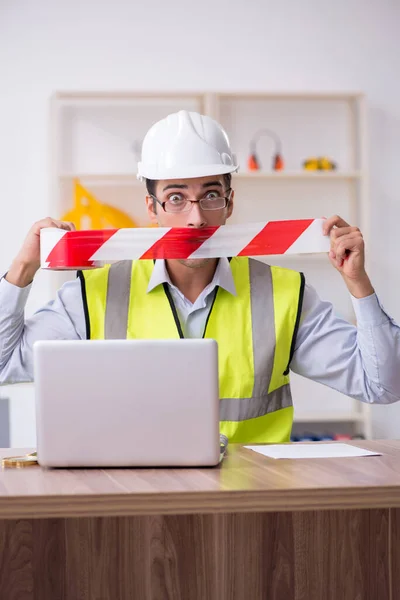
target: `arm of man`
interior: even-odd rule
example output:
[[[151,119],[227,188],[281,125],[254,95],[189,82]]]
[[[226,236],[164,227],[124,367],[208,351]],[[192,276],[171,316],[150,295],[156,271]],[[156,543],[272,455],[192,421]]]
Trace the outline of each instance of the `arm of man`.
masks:
[[[375,293],[360,299],[351,297],[357,321],[357,327],[336,316],[331,304],[320,300],[315,290],[306,284],[304,294],[302,314],[293,357],[290,367],[293,371],[303,376],[328,386],[356,399],[370,403],[392,403],[400,400],[400,328],[386,313],[380,305]]]
[[[40,230],[47,227],[59,228],[67,231],[76,229],[73,223],[59,221],[49,217],[36,222],[30,229],[19,252],[5,277],[0,280],[0,384],[33,381],[33,345],[36,340],[79,339],[85,337],[85,321],[79,280],[66,284],[58,293],[55,301],[50,303],[31,318],[25,321],[25,307],[34,277],[40,266]]]
[[[33,381],[33,345],[36,340],[51,340],[86,339],[85,319],[79,278],[67,283],[58,291],[55,299],[37,312],[30,318],[25,320],[24,312],[31,285],[22,288],[12,284],[4,278],[0,282],[0,384],[7,384]]]
[[[309,286],[305,287],[301,320],[291,367],[294,372],[329,386],[349,396],[366,402],[391,403],[400,400],[400,328],[386,313],[380,305],[365,269],[364,246],[363,236],[357,227],[352,227],[340,217],[335,215],[324,222],[324,234],[330,235],[331,245],[329,256],[331,263],[341,275],[351,296],[357,323],[357,328],[335,316],[331,304],[320,300],[315,291]]]

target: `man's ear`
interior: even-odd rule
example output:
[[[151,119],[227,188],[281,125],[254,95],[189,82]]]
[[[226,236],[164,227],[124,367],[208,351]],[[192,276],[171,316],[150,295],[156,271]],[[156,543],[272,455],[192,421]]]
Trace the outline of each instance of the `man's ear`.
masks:
[[[150,196],[146,195],[146,202],[147,210],[150,220],[153,224],[158,224],[158,219],[156,211],[156,203],[154,199]]]

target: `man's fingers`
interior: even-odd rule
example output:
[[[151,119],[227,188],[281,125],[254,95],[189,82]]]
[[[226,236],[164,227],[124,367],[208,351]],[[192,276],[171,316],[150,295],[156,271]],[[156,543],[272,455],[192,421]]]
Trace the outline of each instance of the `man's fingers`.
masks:
[[[67,231],[73,231],[76,229],[74,223],[70,222],[63,221],[51,218],[50,216],[46,218],[41,220],[35,223],[34,227],[34,231],[38,234],[41,229],[55,227],[53,228],[58,228],[63,229]]]
[[[337,241],[332,244],[331,250],[335,255],[337,259],[343,259],[347,256],[348,252],[356,250],[362,250],[363,246],[363,240],[361,236],[357,233],[353,233],[345,236],[340,237]]]
[[[74,228],[73,224],[70,222],[53,219],[52,221],[53,225],[51,226],[54,226],[58,228],[68,230],[68,231],[73,229],[71,228]]]
[[[335,215],[325,220],[323,224],[323,231],[324,235],[328,235],[334,226],[335,227],[350,227],[349,223],[348,223],[338,215]]]
[[[354,227],[348,226],[349,227],[344,227],[336,228],[332,229],[330,233],[331,240],[334,240],[342,236],[344,236],[352,234],[359,234],[361,237],[361,233],[358,227]]]
[[[68,231],[75,231],[76,229],[76,228],[73,222],[60,222],[60,223],[59,227]]]

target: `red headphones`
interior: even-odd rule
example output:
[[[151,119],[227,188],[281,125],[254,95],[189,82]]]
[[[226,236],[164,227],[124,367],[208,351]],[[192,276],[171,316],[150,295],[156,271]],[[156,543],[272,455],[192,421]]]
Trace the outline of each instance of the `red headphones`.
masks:
[[[262,136],[267,136],[273,139],[275,143],[275,151],[273,156],[272,165],[273,170],[284,170],[284,161],[282,156],[281,147],[281,142],[279,138],[273,131],[266,129],[261,129],[254,135],[250,143],[250,154],[247,162],[247,166],[250,171],[260,170],[261,166],[256,151],[256,147],[259,140]]]

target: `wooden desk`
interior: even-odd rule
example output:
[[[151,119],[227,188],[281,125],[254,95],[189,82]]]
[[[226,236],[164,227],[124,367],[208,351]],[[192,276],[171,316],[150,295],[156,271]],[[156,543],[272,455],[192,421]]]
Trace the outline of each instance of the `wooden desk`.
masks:
[[[45,470],[38,467],[0,471],[0,600],[351,600],[396,600],[400,598],[400,441],[357,442],[357,445],[384,453],[378,457],[315,460],[273,461],[246,449],[232,447],[222,466],[214,469],[84,470]],[[8,449],[0,452],[4,456],[22,452]]]

